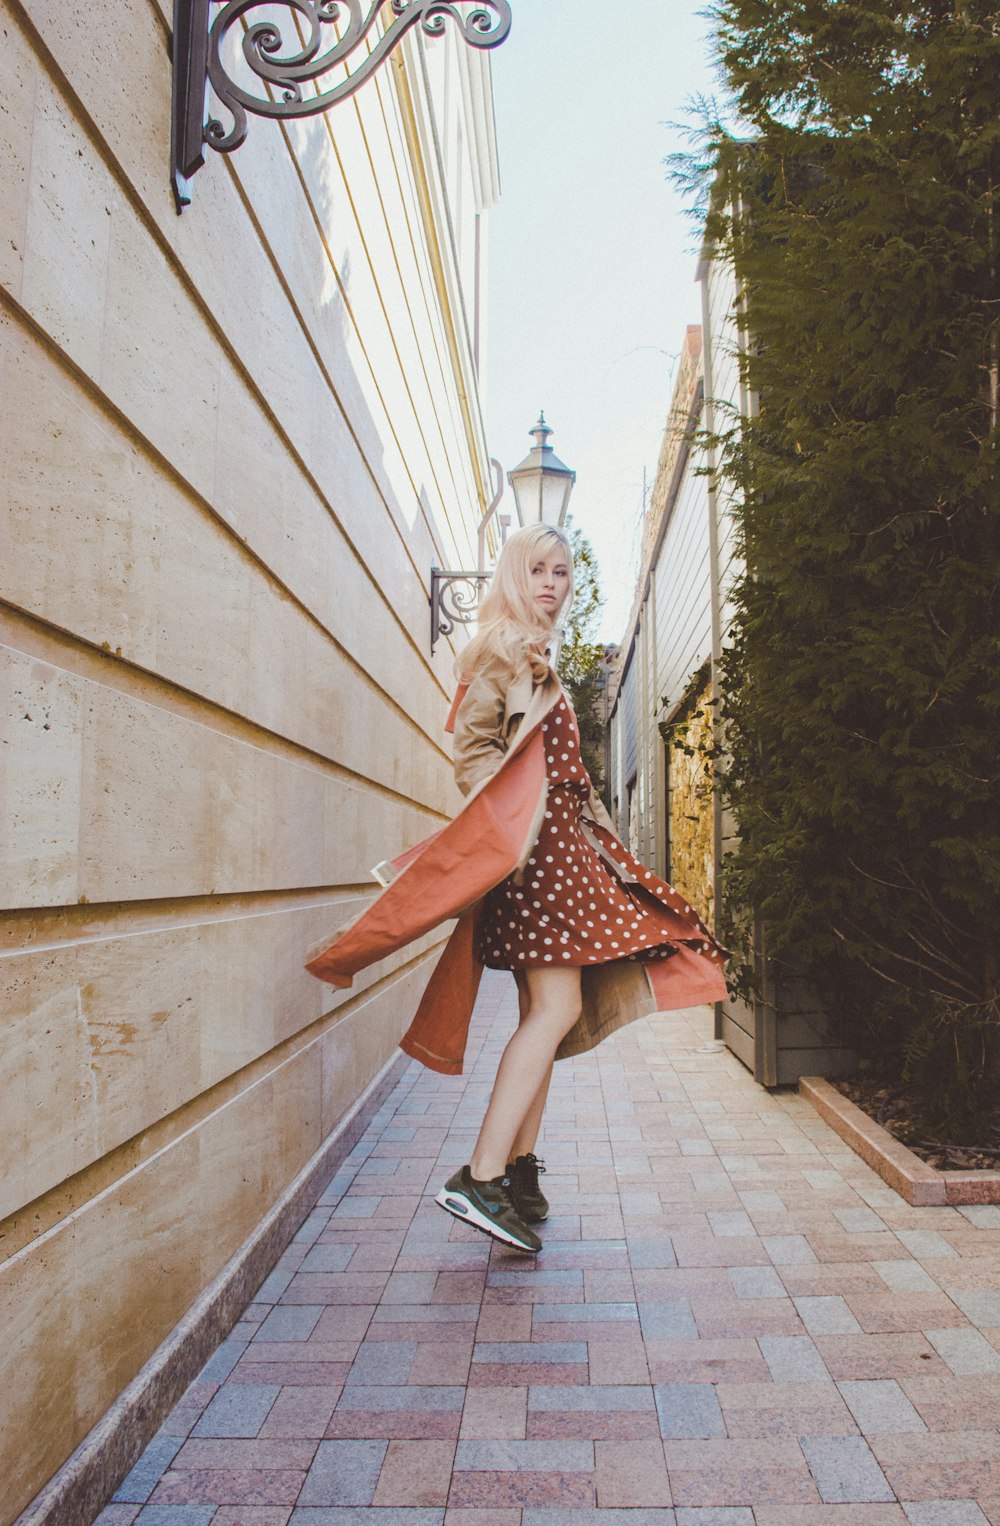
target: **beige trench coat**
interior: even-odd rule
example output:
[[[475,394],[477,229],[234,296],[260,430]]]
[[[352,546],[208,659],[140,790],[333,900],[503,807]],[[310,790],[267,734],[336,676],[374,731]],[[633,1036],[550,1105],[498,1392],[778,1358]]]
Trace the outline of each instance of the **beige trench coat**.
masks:
[[[337,986],[350,985],[353,974],[453,916],[459,920],[432,975],[413,1022],[400,1043],[405,1052],[442,1073],[461,1073],[468,1026],[482,971],[475,949],[475,922],[478,905],[489,890],[526,866],[543,820],[548,784],[541,725],[563,693],[559,680],[539,658],[537,672],[496,661],[459,690],[449,721],[456,733],[455,774],[467,802],[451,824],[387,865],[388,888],[356,919],[343,928],[306,965],[313,974]],[[559,1045],[557,1059],[587,1051],[612,1032],[642,1015],[722,999],[726,993],[721,967],[723,952],[691,908],[674,892],[669,907],[676,917],[678,952],[667,962],[621,961],[582,968],[583,1014]],[[623,853],[603,804],[593,791],[580,824],[592,845],[622,879],[636,881],[616,855]],[[710,956],[680,942],[683,938],[708,941]]]

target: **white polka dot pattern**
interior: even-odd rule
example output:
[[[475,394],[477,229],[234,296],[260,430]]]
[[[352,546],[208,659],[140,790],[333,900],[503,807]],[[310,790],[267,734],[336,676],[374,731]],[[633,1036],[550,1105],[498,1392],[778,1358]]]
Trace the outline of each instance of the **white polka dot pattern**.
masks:
[[[593,848],[579,826],[591,785],[580,755],[577,722],[569,703],[562,698],[543,724],[549,795],[540,835],[518,884],[511,875],[485,897],[479,927],[479,956],[491,968],[514,969],[551,962],[580,967],[619,959],[660,960],[671,958],[682,944],[717,959],[720,951],[698,917],[680,895],[635,859],[608,830],[589,825],[611,857],[635,880],[623,880]]]

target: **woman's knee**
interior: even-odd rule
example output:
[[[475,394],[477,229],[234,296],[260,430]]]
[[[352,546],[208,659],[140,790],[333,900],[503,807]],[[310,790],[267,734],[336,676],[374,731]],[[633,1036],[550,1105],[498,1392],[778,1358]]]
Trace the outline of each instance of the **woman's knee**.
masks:
[[[529,1006],[526,1016],[556,1033],[558,1039],[571,1029],[580,1016],[583,1007],[579,969],[558,969],[554,970],[533,970],[528,973],[527,982]]]

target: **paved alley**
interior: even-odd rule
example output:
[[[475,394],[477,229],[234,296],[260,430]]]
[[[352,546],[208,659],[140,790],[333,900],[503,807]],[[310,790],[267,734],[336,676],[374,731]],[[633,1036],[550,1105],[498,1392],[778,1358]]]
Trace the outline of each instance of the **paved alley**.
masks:
[[[432,1194],[469,1153],[500,1051],[516,1015],[512,980],[486,973],[464,1079],[439,1077],[412,1064],[228,1340],[203,1370],[98,1521],[104,1526],[648,1526],[1000,1526],[1000,1208],[912,1209],[882,1183],[794,1093],[767,1094],[727,1052],[712,1052],[707,1009],[635,1023],[591,1054],[557,1067],[540,1153],[552,1211],[538,1260],[502,1249],[438,1209]]]

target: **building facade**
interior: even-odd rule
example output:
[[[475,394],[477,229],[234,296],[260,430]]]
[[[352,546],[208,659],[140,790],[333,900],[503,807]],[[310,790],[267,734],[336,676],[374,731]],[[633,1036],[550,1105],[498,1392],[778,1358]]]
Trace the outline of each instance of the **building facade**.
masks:
[[[732,265],[708,245],[698,266],[703,322],[687,329],[643,533],[643,553],[634,606],[608,694],[610,795],[618,829],[638,854],[693,901],[714,927],[726,854],[736,843],[736,827],[714,780],[711,752],[722,740],[717,718],[721,656],[733,616],[733,587],[741,571],[735,514],[711,438],[754,414],[758,403],[743,381],[739,347],[746,341],[737,322],[740,291]],[[758,935],[761,998],[749,1003],[735,996],[716,1007],[716,1033],[766,1086],[793,1083],[803,1074],[829,1074],[849,1068],[852,1056],[824,1042],[821,1021],[807,992],[778,988]]]
[[[5,1395],[0,1462],[0,1524],[12,1521],[193,1316],[216,1339],[235,1309],[200,1301],[253,1247],[274,1252],[302,1214],[340,1125],[392,1060],[438,946],[436,934],[334,993],[303,971],[309,949],[366,903],[372,864],[437,828],[457,805],[443,729],[452,684],[449,642],[429,653],[429,568],[474,566],[477,524],[489,498],[489,459],[479,399],[485,214],[499,191],[489,61],[452,32],[435,43],[414,34],[359,94],[326,116],[285,124],[252,120],[249,141],[232,157],[210,153],[182,217],[170,198],[169,11],[159,4],[65,8],[19,0],[5,12],[0,299],[3,483],[0,615],[4,693],[0,1094],[4,1097],[0,1223],[0,1385]],[[146,1435],[189,1375],[182,1360],[144,1390]],[[146,1436],[113,1437],[120,1474]]]

